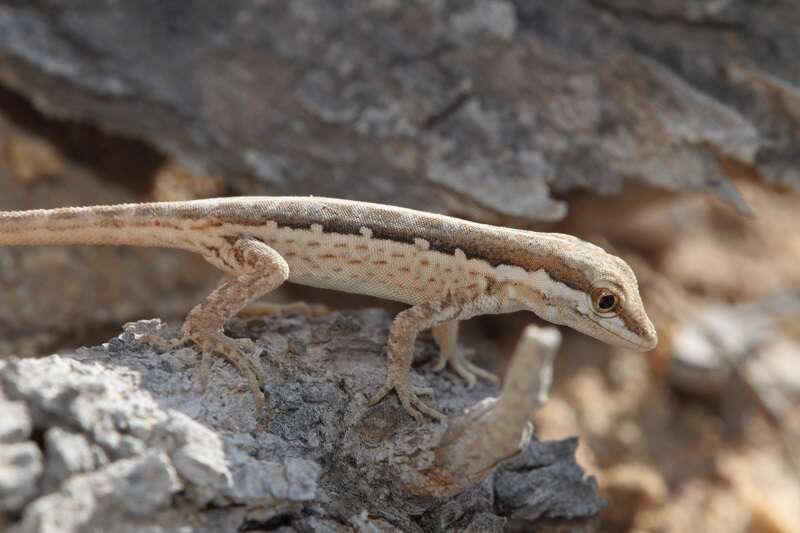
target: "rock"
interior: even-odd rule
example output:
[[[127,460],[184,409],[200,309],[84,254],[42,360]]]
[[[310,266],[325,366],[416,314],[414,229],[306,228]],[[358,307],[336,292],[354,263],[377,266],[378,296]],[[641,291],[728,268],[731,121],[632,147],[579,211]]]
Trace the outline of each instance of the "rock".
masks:
[[[101,449],[93,450],[91,445],[83,434],[71,432],[59,427],[52,427],[45,432],[45,455],[47,462],[45,469],[46,477],[44,483],[46,493],[58,488],[62,482],[77,474],[91,471],[108,461]]]
[[[538,520],[556,517],[569,520],[594,516],[605,507],[605,502],[596,495],[597,484],[594,478],[585,478],[582,469],[574,463],[574,455],[577,448],[577,438],[560,441],[556,445],[534,442],[517,457],[510,460],[500,467],[495,483],[496,504],[509,518],[508,531],[526,531]],[[542,489],[542,487],[559,487],[558,493]]]
[[[21,442],[12,444],[0,444],[0,511],[10,511],[19,509],[34,497],[43,468],[41,450],[32,442]]]
[[[619,530],[629,530],[635,527],[634,522],[635,517],[640,516],[647,508],[659,508],[665,505],[669,494],[666,482],[660,473],[647,464],[631,462],[613,466],[604,473],[602,480],[605,495],[609,501],[609,506],[603,518],[605,523],[611,524]]]
[[[101,342],[116,332],[116,325],[141,317],[157,316],[178,319],[210,291],[219,279],[219,273],[198,255],[176,253],[172,250],[112,247],[37,247],[15,248],[0,247],[0,354],[24,357],[50,354],[58,347]],[[34,113],[21,98],[10,98],[7,91],[0,89],[0,210],[121,203],[132,201],[129,184],[147,173],[154,163],[130,148],[131,142],[114,142],[87,127],[59,124],[42,118],[30,119]],[[76,141],[84,152],[84,159],[114,161],[113,168],[89,169],[71,159],[79,149],[63,147],[65,140]],[[167,194],[169,177],[180,172],[173,166],[165,166],[158,175],[160,199],[175,199],[175,190]],[[63,153],[60,166],[51,163],[49,152]],[[31,120],[13,121],[14,110]],[[98,174],[114,177],[106,181],[98,180]],[[34,183],[22,182],[21,177],[39,180]],[[170,298],[161,298],[168,286]],[[208,193],[209,187],[194,189]],[[129,169],[127,176],[120,169]]]
[[[30,437],[32,429],[31,421],[25,404],[21,402],[11,402],[3,401],[0,395],[0,443],[13,443],[25,441]]]
[[[222,438],[208,428],[196,422],[182,413],[170,410],[169,416],[154,427],[153,433],[148,436],[148,446],[172,450],[170,454],[172,465],[181,479],[185,480],[190,498],[200,505],[205,505],[219,495],[230,492],[233,486],[232,475],[226,462]]]
[[[385,379],[384,345],[390,319],[384,311],[367,311],[230,322],[231,335],[255,339],[273,415],[264,426],[254,412],[255,403],[243,378],[220,358],[212,361],[207,391],[197,391],[195,349],[183,348],[161,354],[139,339],[145,334],[167,337],[175,332],[156,320],[129,324],[120,336],[100,346],[38,359],[11,359],[0,364],[0,395],[29,411],[33,432],[46,435],[43,451],[32,441],[1,446],[3,451],[16,446],[16,471],[2,474],[5,518],[15,533],[99,530],[132,531],[174,531],[189,527],[202,531],[228,531],[243,528],[288,531],[501,531],[509,517],[520,527],[534,527],[539,521],[585,523],[602,507],[592,480],[585,480],[573,457],[575,441],[533,443],[510,466],[491,471],[473,487],[449,497],[436,497],[412,492],[410,470],[428,468],[447,426],[429,421],[419,424],[405,414],[394,397],[368,408],[366,398]],[[421,343],[417,354],[427,370],[412,377],[417,384],[425,380],[437,390],[438,407],[453,415],[495,393],[497,389],[483,382],[468,391],[456,375],[428,372],[434,351],[430,343]]]
[[[76,476],[65,482],[59,490],[40,498],[26,509],[18,532],[77,532],[89,530],[133,530],[136,523],[156,525],[159,513],[169,508],[173,495],[182,488],[177,476],[166,455],[162,453],[147,452],[138,457],[116,461],[97,471]]]
[[[800,290],[786,290],[763,296],[755,300],[735,305],[710,305],[685,318],[684,322],[678,325],[673,336],[669,376],[672,383],[678,387],[692,392],[718,396],[723,389],[732,383],[732,377],[743,376],[766,398],[799,390],[800,375],[792,371],[791,358],[796,350],[780,331],[780,321],[796,320],[800,315]]]
[[[773,415],[780,418],[790,417],[800,401],[800,369],[797,364],[800,359],[800,343],[783,337],[779,337],[772,342],[764,346],[758,355],[745,363],[743,372],[747,380],[757,392],[761,400]]]
[[[800,174],[793,170],[800,92],[791,64],[800,50],[792,38],[800,13],[793,3],[757,5],[744,2],[644,4],[622,0],[571,0],[557,4],[505,0],[413,3],[392,1],[288,4],[233,0],[222,14],[209,0],[191,6],[173,0],[132,5],[102,2],[89,5],[0,3],[0,81],[31,99],[45,114],[79,121],[149,142],[197,174],[230,176],[235,188],[249,194],[316,194],[379,201],[494,220],[557,221],[567,215],[562,193],[582,188],[610,196],[637,182],[661,189],[707,191],[747,214],[750,210],[726,174],[727,163],[754,167],[769,181],[800,189]]]
[[[20,134],[17,134],[9,137],[5,144],[6,152],[5,156],[15,179],[24,184],[29,185],[59,173],[63,170],[64,162],[56,152],[54,147],[40,139]]]

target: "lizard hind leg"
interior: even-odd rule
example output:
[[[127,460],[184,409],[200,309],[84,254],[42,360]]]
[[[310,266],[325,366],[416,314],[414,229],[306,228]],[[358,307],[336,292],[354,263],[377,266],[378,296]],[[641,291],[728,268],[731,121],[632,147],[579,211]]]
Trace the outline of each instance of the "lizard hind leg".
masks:
[[[294,315],[299,315],[309,318],[322,317],[331,311],[324,305],[299,301],[287,303],[282,303],[259,301],[253,301],[249,303],[237,313],[238,318],[245,318],[284,317]],[[220,283],[230,281],[236,277],[226,272],[222,277]]]
[[[467,359],[465,351],[458,344],[458,331],[459,323],[456,319],[432,327],[432,334],[439,349],[439,354],[433,370],[437,372],[442,371],[448,364],[465,382],[469,390],[476,384],[478,377],[494,383],[499,383],[499,378],[494,374],[477,366]]]
[[[263,411],[267,405],[261,388],[262,380],[259,370],[242,351],[254,349],[253,343],[247,339],[232,339],[223,333],[224,322],[233,317],[249,303],[281,285],[289,277],[289,268],[285,260],[276,251],[257,239],[248,237],[240,237],[234,242],[214,247],[204,256],[211,264],[234,274],[222,282],[205,300],[190,311],[183,325],[183,341],[192,341],[200,348],[201,356],[199,375],[201,388],[205,389],[207,382],[209,362],[212,355],[222,356],[236,367],[247,380],[259,410]]]

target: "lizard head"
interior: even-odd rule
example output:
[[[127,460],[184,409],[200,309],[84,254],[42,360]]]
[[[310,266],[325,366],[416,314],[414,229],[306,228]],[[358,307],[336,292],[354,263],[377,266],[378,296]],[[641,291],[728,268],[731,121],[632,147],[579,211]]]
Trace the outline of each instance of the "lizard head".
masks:
[[[657,343],[656,331],[644,308],[635,275],[625,261],[592,244],[568,235],[548,234],[548,239],[542,241],[541,237],[527,249],[532,258],[531,267],[521,276],[515,276],[508,295],[517,308],[528,309],[549,322],[565,325],[609,344],[641,351],[653,349]]]

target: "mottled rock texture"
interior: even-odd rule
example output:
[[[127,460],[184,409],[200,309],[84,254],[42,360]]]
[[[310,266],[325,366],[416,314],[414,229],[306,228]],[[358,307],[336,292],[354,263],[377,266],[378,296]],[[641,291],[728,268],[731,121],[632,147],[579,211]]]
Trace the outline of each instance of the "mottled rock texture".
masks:
[[[555,221],[566,215],[562,194],[579,188],[614,195],[626,184],[646,184],[662,190],[709,190],[744,212],[747,207],[725,174],[742,165],[754,169],[769,182],[799,188],[797,148],[800,114],[797,26],[800,22],[800,7],[794,2],[577,0],[557,2],[492,1],[303,0],[295,2],[232,0],[223,8],[215,1],[152,0],[124,3],[102,0],[68,1],[0,1],[0,82],[31,98],[40,110],[146,140],[194,170],[228,175],[238,190],[252,194],[318,194],[381,201],[493,219]]]
[[[195,531],[234,531],[241,527],[282,532],[429,531],[529,531],[534,527],[587,531],[603,503],[596,494],[596,485],[573,460],[577,441],[532,442],[522,453],[496,468],[472,489],[445,499],[411,494],[407,485],[435,462],[434,450],[447,430],[445,424],[413,422],[393,397],[370,409],[366,400],[385,379],[384,343],[390,322],[386,311],[370,310],[353,313],[331,313],[314,319],[297,316],[266,320],[233,321],[230,333],[255,339],[273,412],[267,426],[259,426],[247,384],[228,364],[214,360],[206,393],[197,390],[194,350],[188,347],[160,355],[137,337],[142,334],[167,335],[174,332],[155,319],[128,325],[123,334],[104,345],[37,359],[13,359],[0,362],[0,513],[14,533],[101,530],[128,531],[175,531],[192,526]],[[412,378],[418,383],[426,382],[436,388],[435,406],[453,416],[497,391],[485,383],[467,391],[456,375],[430,373],[433,348],[429,340],[418,344],[418,357],[422,370]]]

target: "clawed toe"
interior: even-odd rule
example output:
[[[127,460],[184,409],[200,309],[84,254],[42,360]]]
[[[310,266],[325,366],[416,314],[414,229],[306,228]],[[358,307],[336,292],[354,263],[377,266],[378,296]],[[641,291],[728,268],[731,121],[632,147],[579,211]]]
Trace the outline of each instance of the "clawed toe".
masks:
[[[413,394],[423,396],[434,396],[434,389],[430,387],[421,387],[413,386],[411,387]]]
[[[477,377],[471,370],[468,365],[470,364],[466,361],[454,359],[456,360],[450,360],[450,365],[455,372],[466,382],[466,389],[472,389],[477,382]]]
[[[410,404],[424,414],[439,421],[443,421],[447,420],[446,415],[430,407],[419,399],[416,394],[412,393],[409,396]],[[406,406],[406,410],[418,421],[421,421],[422,417],[419,412],[415,412],[413,408]]]
[[[388,382],[382,386],[371,398],[368,402],[368,406],[373,406],[380,402],[394,387]]]
[[[466,383],[466,388],[470,389],[474,387],[479,379],[484,379],[492,383],[498,384],[500,380],[496,375],[479,367],[467,359],[466,354],[472,351],[463,351],[459,349],[451,352],[441,352],[433,369],[435,371],[440,371],[449,365]]]
[[[372,406],[378,403],[393,390],[397,393],[399,399],[401,404],[408,414],[418,421],[422,421],[424,414],[437,420],[442,421],[447,419],[446,415],[430,407],[420,400],[418,395],[431,396],[435,393],[431,387],[419,387],[406,384],[400,385],[393,384],[388,380],[376,393],[369,401],[368,405]]]
[[[251,352],[251,353],[256,351],[257,346],[255,342],[248,338],[236,338],[235,341],[238,345],[241,350]]]
[[[235,366],[248,380],[251,384],[251,388],[260,392],[262,381],[259,370],[255,365],[243,352],[246,350],[251,351],[255,348],[255,344],[249,339],[232,339],[221,334],[208,340],[204,348],[204,352],[212,352],[217,353],[222,356]]]
[[[452,366],[455,372],[465,380],[467,389],[473,388],[477,382],[478,378],[484,379],[492,383],[497,384],[499,383],[499,378],[494,374],[481,368],[467,360],[461,360],[459,361],[453,361]]]
[[[186,336],[182,336],[172,339],[165,339],[161,337],[150,334],[145,334],[140,336],[139,336],[137,340],[150,345],[158,352],[166,352],[171,351],[177,348],[182,347],[189,343],[191,339]]]
[[[203,394],[207,389],[210,362],[211,356],[215,354],[223,357],[231,363],[247,380],[259,410],[265,410],[266,402],[262,391],[263,383],[263,378],[257,366],[247,357],[246,352],[253,352],[256,348],[256,344],[250,339],[232,339],[220,333],[206,336],[185,335],[178,339],[166,340],[148,335],[142,336],[142,340],[151,344],[159,351],[168,351],[187,344],[192,341],[199,347],[200,359],[198,372],[199,390]]]
[[[475,376],[478,378],[484,379],[494,384],[499,384],[500,380],[497,375],[478,366],[468,361],[464,361],[466,364],[467,370],[471,372]]]

